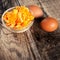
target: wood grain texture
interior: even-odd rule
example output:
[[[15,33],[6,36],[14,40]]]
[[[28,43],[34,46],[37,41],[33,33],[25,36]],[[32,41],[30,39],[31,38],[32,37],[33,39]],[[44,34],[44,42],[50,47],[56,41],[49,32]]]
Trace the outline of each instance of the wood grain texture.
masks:
[[[40,54],[38,53],[38,49],[37,48],[34,40],[30,31],[30,29],[27,31],[23,33],[12,33],[6,29],[4,28],[3,27],[0,31],[0,38],[1,36],[0,41],[0,60],[41,60]],[[19,2],[14,2],[17,0],[14,0],[11,2],[13,6],[19,5],[17,3]],[[24,0],[21,1],[22,4],[20,5],[24,4],[25,5],[24,3],[28,4],[26,2],[26,0],[22,1]],[[28,0],[27,2],[29,2]],[[32,0],[31,1],[32,3]]]
[[[48,0],[50,1],[46,0],[39,0],[40,3],[44,10],[47,14],[48,15],[57,19],[58,20],[60,20],[60,4],[59,0]]]
[[[0,47],[1,48],[1,52],[2,54],[0,54],[1,55],[3,56],[4,54],[5,60],[20,60],[21,59],[21,60],[28,60],[29,58],[30,60],[34,60],[37,59],[38,60],[40,59],[40,56],[38,52],[34,40],[33,40],[33,37],[32,37],[30,30],[28,30],[27,32],[24,33],[14,34],[9,32],[7,33],[7,31],[4,29],[1,30]],[[28,32],[29,32],[29,33]],[[3,55],[2,54],[3,54]]]
[[[12,33],[6,29],[4,27],[3,29],[1,25],[0,28],[0,60],[60,60],[60,25],[59,23],[59,28],[55,31],[51,33],[48,33],[42,30],[39,25],[41,21],[42,20],[48,15],[54,17],[55,17],[58,19],[60,19],[59,16],[59,11],[58,13],[57,10],[58,8],[58,12],[59,10],[60,9],[58,5],[60,4],[58,3],[57,5],[58,0],[55,0],[54,3],[55,1],[54,5],[52,8],[51,4],[52,6],[51,2],[52,4],[53,2],[53,0],[43,0],[45,1],[41,0],[10,0],[12,1],[11,4],[12,6],[21,5],[26,5],[27,6],[28,5],[35,4],[41,7],[44,12],[44,15],[46,15],[41,18],[39,18],[35,19],[33,26],[28,30],[26,32],[22,33]],[[54,8],[53,7],[56,6],[57,6],[56,9]],[[56,17],[56,13],[58,14],[57,17]],[[54,10],[53,12],[51,11]],[[47,8],[48,7],[50,8]],[[60,21],[59,22],[60,24]]]

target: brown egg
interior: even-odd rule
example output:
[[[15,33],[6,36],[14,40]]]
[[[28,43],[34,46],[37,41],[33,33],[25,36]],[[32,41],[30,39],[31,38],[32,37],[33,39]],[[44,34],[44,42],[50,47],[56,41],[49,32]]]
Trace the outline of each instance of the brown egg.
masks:
[[[35,18],[42,17],[43,16],[43,12],[41,8],[35,5],[31,5],[29,6],[28,6],[30,11],[31,11],[33,15]]]
[[[44,31],[49,32],[55,31],[58,27],[58,21],[54,18],[50,17],[48,17],[43,20],[42,21],[40,24],[41,27]]]

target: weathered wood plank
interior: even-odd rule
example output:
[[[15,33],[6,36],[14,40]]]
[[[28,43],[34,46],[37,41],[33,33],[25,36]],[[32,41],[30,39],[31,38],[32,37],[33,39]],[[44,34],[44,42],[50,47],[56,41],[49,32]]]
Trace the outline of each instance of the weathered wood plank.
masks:
[[[59,29],[57,31],[50,33],[48,33],[42,30],[39,26],[40,20],[41,20],[45,17],[41,18],[35,19],[35,21],[33,25],[30,29],[23,33],[12,33],[9,31],[3,28],[2,29],[0,25],[0,60],[50,60],[56,56],[56,60],[58,56],[59,59],[59,54],[60,40],[60,29],[59,31],[60,27],[59,25]],[[52,8],[57,5],[55,5],[51,8],[51,4],[50,6],[52,0],[43,0],[45,1],[41,0],[18,0],[20,1],[16,0],[10,0],[12,1],[12,5],[14,6],[19,5],[26,5],[27,6],[28,5],[35,4],[41,7],[42,9],[43,7],[43,9],[47,14],[47,15],[55,17],[56,15],[56,13],[51,11],[54,10]],[[59,13],[54,7],[55,10],[54,11],[56,10],[56,11],[58,15],[58,17],[55,18],[59,19]],[[57,6],[56,8],[59,9],[60,9],[57,3],[58,8]],[[56,1],[59,2],[56,0],[55,1],[56,4]],[[47,8],[48,7],[50,8]]]
[[[0,32],[1,33],[0,36],[1,38],[0,38],[0,42],[1,44],[0,44],[0,47],[1,49],[0,50],[1,54],[0,54],[0,58],[1,60],[41,60],[40,54],[38,52],[35,42],[31,33],[31,34],[30,29],[27,31],[23,33],[12,33],[9,31],[3,28],[1,30]],[[26,0],[21,0],[21,1],[19,1],[19,2],[21,5],[23,4],[23,5],[28,5],[29,1],[27,0],[27,3]],[[15,0],[12,1],[13,4],[11,5],[15,6],[20,4],[17,4],[14,2]],[[35,2],[33,0],[30,1],[30,4],[34,4]],[[2,59],[2,57],[4,58]],[[33,2],[32,1],[33,1]],[[31,3],[32,2],[32,3]],[[4,56],[4,57],[3,56]]]
[[[37,4],[39,3],[38,0],[18,0],[21,5],[26,5]]]
[[[46,0],[39,0],[40,3],[44,10],[48,15],[57,19],[60,20],[60,4],[59,0],[48,0],[50,1]]]
[[[42,58],[44,58],[44,60],[55,60],[53,59],[59,60],[60,58],[59,59],[60,55],[60,50],[59,52],[60,48],[59,49],[60,45],[60,16],[59,18],[60,14],[59,11],[60,13],[60,6],[59,8],[60,4],[59,0],[39,0],[41,6],[44,12],[49,16],[53,17],[57,19],[59,23],[59,28],[55,31],[51,33],[48,33],[42,30],[39,26],[40,20],[44,19],[45,18],[40,19],[42,18],[36,19],[36,20],[34,24],[32,29],[31,30],[32,33],[36,42],[39,52],[40,53]],[[47,16],[46,15],[46,17],[47,17]],[[55,53],[54,54],[54,52],[55,52]]]

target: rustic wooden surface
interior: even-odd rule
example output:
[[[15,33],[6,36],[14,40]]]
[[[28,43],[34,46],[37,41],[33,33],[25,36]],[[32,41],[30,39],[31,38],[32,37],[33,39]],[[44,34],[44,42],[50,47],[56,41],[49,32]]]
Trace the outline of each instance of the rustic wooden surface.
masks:
[[[0,27],[0,60],[60,60],[60,25],[59,23],[59,28],[54,32],[50,33],[44,32],[41,28],[40,30],[39,23],[42,19],[44,19],[47,15],[50,16],[51,16],[57,19],[58,19],[58,20],[60,24],[60,12],[59,14],[60,10],[60,4],[59,0],[10,0],[12,1],[11,4],[12,6],[21,5],[26,5],[27,6],[28,5],[35,4],[41,7],[44,12],[44,17],[36,19],[35,20],[34,24],[33,25],[30,29],[23,33],[12,33],[4,28],[2,28],[1,24]]]

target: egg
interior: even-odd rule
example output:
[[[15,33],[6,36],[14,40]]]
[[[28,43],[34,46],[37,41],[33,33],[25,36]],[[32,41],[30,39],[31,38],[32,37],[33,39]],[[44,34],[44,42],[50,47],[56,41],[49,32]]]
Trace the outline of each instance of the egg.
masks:
[[[43,12],[41,8],[35,5],[29,5],[28,7],[31,12],[35,18],[42,17],[43,16]]]
[[[41,21],[40,25],[43,30],[47,32],[51,32],[55,31],[58,27],[58,22],[55,18],[49,17],[47,17]]]

